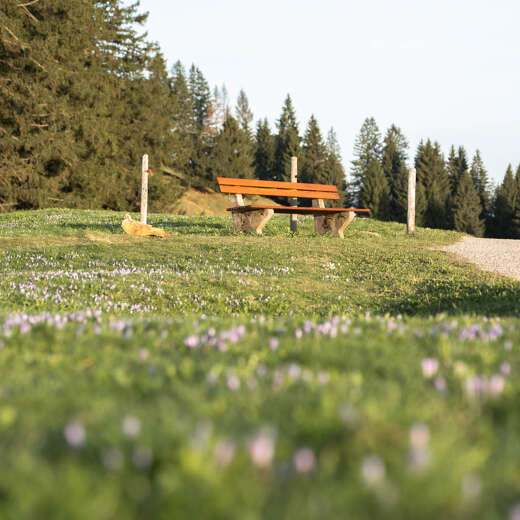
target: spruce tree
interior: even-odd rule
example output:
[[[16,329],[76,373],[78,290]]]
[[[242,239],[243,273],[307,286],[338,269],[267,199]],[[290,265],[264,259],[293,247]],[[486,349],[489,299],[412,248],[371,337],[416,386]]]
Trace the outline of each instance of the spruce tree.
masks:
[[[323,184],[327,183],[327,167],[326,163],[327,155],[327,150],[321,134],[317,120],[312,114],[307,126],[302,143],[299,165],[300,176],[299,181],[306,183]]]
[[[342,162],[341,152],[335,131],[332,127],[327,134],[326,146],[327,154],[326,165],[327,177],[326,184],[333,184],[337,186],[340,197],[340,200],[331,202],[331,206],[344,207],[347,201],[347,185],[345,171]]]
[[[449,177],[452,197],[454,197],[458,188],[458,182],[463,174],[468,171],[468,164],[466,152],[463,146],[459,146],[456,153],[453,145],[450,149],[450,153],[446,165]]]
[[[490,226],[491,212],[491,199],[489,182],[486,170],[478,149],[476,151],[472,161],[470,172],[473,184],[479,195],[482,208],[482,213],[480,216],[485,223],[487,230]]]
[[[253,120],[253,114],[250,107],[248,99],[243,89],[241,89],[238,96],[235,111],[237,121],[241,129],[252,139],[252,133],[250,125]]]
[[[215,145],[211,152],[211,159],[209,169],[209,179],[213,185],[216,185],[216,180],[217,176],[247,178],[253,178],[254,174],[253,163],[254,158],[250,144],[247,135],[239,126],[235,118],[228,116],[224,123],[221,131],[216,139]]]
[[[383,220],[387,220],[389,211],[390,199],[390,190],[383,169],[379,160],[375,157],[370,159],[367,167],[365,177],[360,191],[359,200],[361,207],[371,209],[373,217]]]
[[[56,6],[40,3],[23,7],[13,2],[4,2],[0,7],[0,125],[0,164],[3,180],[0,186],[0,202],[13,209],[20,209],[51,205],[53,200],[58,201],[83,188],[83,179],[72,179],[81,154],[92,161],[85,161],[84,172],[90,174],[95,173],[92,157],[98,142],[101,147],[108,137],[107,127],[109,120],[101,122],[98,114],[109,107],[113,90],[118,88],[117,80],[108,83],[107,90],[95,96],[93,90],[102,83],[104,75],[102,60],[94,53],[101,30],[88,20],[96,17],[96,11],[89,6],[81,6],[77,1],[66,5],[62,2],[56,2]],[[84,26],[83,30],[75,34],[78,29],[73,20]],[[63,8],[61,15],[57,15],[55,8]],[[58,39],[68,44],[60,48]],[[58,26],[60,32],[53,36]],[[71,110],[76,111],[73,119]]]
[[[291,163],[291,156],[299,156],[300,146],[300,139],[298,127],[295,114],[290,95],[287,95],[283,106],[281,115],[277,123],[277,134],[275,140],[275,163],[273,171],[273,178],[277,181],[290,181]]]
[[[513,170],[511,164],[509,164],[504,177],[502,184],[497,188],[494,203],[494,234],[499,237],[507,238],[511,238],[514,234],[513,218],[519,194],[518,185],[513,174]]]
[[[516,186],[515,189],[515,193],[517,200],[520,196],[520,164],[519,164],[516,171],[515,176],[515,182]]]
[[[209,86],[207,82],[199,68],[192,64],[189,74],[188,84],[188,88],[191,99],[192,107],[192,112],[194,119],[194,125],[199,133],[203,130],[208,114],[211,102],[211,96]]]
[[[457,191],[453,200],[453,218],[455,230],[472,234],[476,236],[483,236],[484,230],[484,223],[480,216],[482,212],[479,195],[473,184],[470,174],[464,170],[458,180]]]
[[[402,203],[404,202],[400,199],[402,186],[399,183],[403,182],[400,178],[405,171],[407,173],[406,165],[408,144],[400,129],[393,124],[388,130],[385,136],[382,157],[382,165],[389,185],[391,197],[390,210],[388,218],[395,221],[404,222],[403,208]]]
[[[226,86],[223,84],[220,89],[216,85],[213,91],[213,98],[214,114],[215,126],[219,132],[220,131],[226,119],[231,113],[229,105],[229,101],[228,92]]]
[[[354,159],[352,162],[351,174],[352,180],[349,187],[352,191],[353,199],[354,204],[362,205],[362,193],[369,174],[376,171],[374,160],[380,163],[382,150],[381,141],[381,136],[374,118],[366,118],[362,126],[359,134],[356,138],[354,146]],[[386,182],[387,187],[388,189],[388,182]]]
[[[516,171],[515,177],[516,191],[515,205],[513,211],[512,223],[511,228],[511,238],[520,239],[520,164]]]
[[[444,159],[439,144],[427,140],[425,144],[422,140],[418,147],[415,159],[415,166],[417,173],[417,184],[421,184],[424,190],[424,206],[423,225],[432,228],[446,228],[450,227],[449,211],[450,189],[450,183],[446,169]]]
[[[194,172],[191,170],[193,158],[198,155],[196,150],[197,146],[197,129],[195,123],[196,119],[193,109],[194,104],[183,65],[179,60],[174,64],[170,81],[171,85],[172,111],[171,131],[173,139],[171,163],[172,167],[189,176],[194,176]]]
[[[267,118],[266,118],[257,122],[254,159],[255,177],[262,180],[273,180],[273,174],[275,151],[275,146],[274,137],[271,132]]]
[[[0,89],[0,167],[5,174],[0,189],[1,203],[13,209],[58,205],[88,207],[131,208],[137,206],[138,192],[135,177],[135,157],[146,139],[158,147],[157,156],[171,147],[168,138],[158,140],[153,127],[162,128],[165,119],[154,111],[144,111],[144,106],[155,106],[149,90],[161,90],[160,98],[167,98],[167,85],[157,79],[163,64],[158,56],[157,48],[136,31],[147,17],[137,12],[138,4],[125,6],[117,0],[103,0],[91,3],[80,0],[58,0],[51,2],[34,2],[23,4],[4,2],[0,7],[0,71],[2,82]],[[129,131],[137,123],[140,129],[134,132]]]

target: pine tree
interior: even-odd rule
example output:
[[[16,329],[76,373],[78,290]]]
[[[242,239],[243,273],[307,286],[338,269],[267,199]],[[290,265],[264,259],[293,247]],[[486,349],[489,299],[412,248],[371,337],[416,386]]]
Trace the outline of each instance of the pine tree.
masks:
[[[209,169],[210,181],[215,185],[217,176],[248,178],[253,178],[254,174],[253,163],[254,158],[251,147],[246,134],[239,126],[235,118],[228,116],[224,123],[221,131],[217,137],[216,141],[211,153],[211,160]]]
[[[484,230],[484,223],[480,216],[482,209],[478,192],[474,187],[470,174],[464,170],[458,180],[457,190],[453,202],[453,212],[454,226],[455,230],[472,234],[476,236],[483,236]]]
[[[251,130],[250,125],[253,120],[253,114],[250,107],[248,99],[243,89],[241,89],[238,96],[235,110],[236,118],[240,128],[252,139],[252,134]]]
[[[421,142],[418,147],[415,160],[415,166],[417,173],[417,184],[421,184],[424,190],[424,206],[423,225],[432,228],[445,228],[450,227],[449,212],[450,188],[450,183],[446,169],[444,158],[440,149],[440,145],[427,140],[426,143]]]
[[[0,89],[0,167],[5,174],[0,189],[0,202],[12,208],[25,208],[58,205],[89,207],[131,208],[136,206],[138,194],[134,171],[137,151],[146,139],[158,146],[157,155],[162,154],[168,140],[157,139],[153,125],[161,128],[164,118],[153,111],[145,111],[143,106],[155,104],[148,91],[161,89],[161,98],[167,91],[163,82],[158,81],[159,70],[162,66],[156,46],[146,41],[145,36],[136,32],[147,17],[137,11],[138,4],[125,6],[117,0],[102,0],[90,3],[79,0],[58,0],[51,2],[33,2],[26,5],[4,2],[0,7],[0,73],[2,79]],[[128,130],[137,123],[142,130],[134,132]]]
[[[92,157],[85,137],[101,144],[106,140],[106,124],[97,130],[94,125],[100,122],[96,114],[109,104],[109,95],[92,96],[91,88],[104,76],[101,62],[94,53],[99,32],[88,20],[96,12],[87,5],[82,9],[76,1],[67,6],[56,2],[56,7],[63,7],[63,22],[56,36],[52,37],[58,23],[55,9],[49,5],[35,4],[23,8],[13,2],[4,2],[0,8],[0,125],[0,164],[3,182],[0,186],[0,204],[10,204],[13,210],[50,205],[52,200],[64,197],[61,193],[70,193],[75,187],[71,178],[80,154]],[[73,36],[75,26],[69,21],[71,15],[84,25],[83,33]],[[72,108],[76,109],[76,125],[67,111]],[[57,38],[70,44],[60,50]],[[86,114],[83,106],[90,106],[91,118]],[[117,81],[107,85],[109,91],[116,87]],[[91,164],[85,164],[85,171],[92,173]],[[78,143],[74,144],[74,133],[78,138]],[[81,73],[82,67],[86,67],[85,73]]]
[[[459,181],[463,174],[468,171],[468,163],[464,147],[460,146],[456,153],[454,146],[451,146],[450,153],[446,165],[449,177],[452,197],[454,197],[457,191]]]
[[[191,169],[193,159],[196,154],[196,140],[197,130],[195,124],[196,119],[193,109],[193,101],[188,84],[182,63],[179,60],[174,66],[172,72],[171,85],[172,107],[173,111],[171,125],[171,130],[173,138],[171,166],[185,174],[190,175],[195,175]]]
[[[514,205],[511,229],[511,238],[520,239],[520,164],[518,165],[515,176],[516,192],[515,205]]]
[[[370,171],[375,173],[376,169],[373,163],[375,161],[381,162],[381,136],[374,118],[367,118],[364,122],[354,144],[354,159],[352,162],[351,174],[352,178],[350,185],[354,199],[353,203],[362,205],[362,193]],[[388,188],[388,182],[386,184]]]
[[[344,167],[343,167],[340,147],[337,138],[336,134],[333,128],[331,128],[328,133],[326,143],[327,156],[326,163],[327,179],[325,184],[333,184],[337,186],[340,197],[340,201],[335,201],[331,203],[332,206],[341,207],[345,207],[347,200],[347,185]]]
[[[220,89],[216,86],[213,91],[214,121],[217,131],[221,130],[222,127],[225,121],[230,114],[228,91],[224,84]]]
[[[273,174],[275,151],[275,146],[274,137],[271,132],[267,118],[266,118],[257,122],[254,159],[255,177],[262,180],[273,180]]]
[[[275,139],[275,164],[273,174],[274,181],[290,181],[291,163],[291,156],[299,156],[300,144],[300,139],[298,127],[295,114],[290,95],[287,95],[283,106],[281,115],[277,123],[277,128],[278,132]]]
[[[161,53],[157,50],[155,55],[150,57],[147,63],[148,76],[132,82],[136,87],[133,108],[127,115],[131,121],[140,120],[140,124],[130,124],[126,126],[127,133],[125,137],[127,141],[136,143],[129,152],[129,159],[132,164],[139,164],[143,154],[152,151],[150,158],[150,167],[156,171],[163,165],[171,166],[172,151],[175,145],[175,140],[171,130],[174,107],[167,68],[165,60]],[[152,211],[170,206],[172,198],[184,190],[179,186],[173,186],[161,175],[156,175],[149,186],[149,193],[150,207]],[[123,210],[135,204],[140,188],[140,181],[139,176],[134,176],[133,192],[126,194],[127,204],[119,204],[119,209]],[[141,112],[143,105],[154,117],[143,117]],[[126,185],[131,186],[127,181]]]
[[[191,99],[192,107],[192,112],[195,123],[194,125],[199,133],[203,131],[205,123],[206,122],[211,102],[211,96],[209,86],[207,82],[199,68],[192,64],[189,75],[188,84],[188,88]]]
[[[499,237],[508,238],[514,236],[513,222],[513,218],[517,201],[519,197],[518,185],[513,174],[513,170],[511,164],[509,164],[504,177],[502,184],[497,188],[494,203],[494,234]]]
[[[516,185],[515,189],[515,193],[516,201],[519,197],[520,199],[520,163],[519,166],[517,168],[515,175],[515,185]]]
[[[402,202],[399,198],[402,194],[397,192],[403,188],[397,184],[402,182],[401,176],[407,171],[406,166],[408,144],[400,129],[393,124],[388,130],[385,136],[382,157],[382,165],[390,188],[391,200],[390,205],[389,220],[394,220],[404,222]]]
[[[487,172],[484,166],[479,150],[476,151],[472,161],[470,172],[473,184],[479,195],[482,208],[482,213],[480,216],[485,223],[487,230],[490,226],[491,212],[491,199],[489,183]]]
[[[326,166],[327,150],[321,134],[317,120],[311,114],[302,143],[299,166],[301,182],[307,183],[322,184],[327,183],[327,171]]]
[[[372,211],[372,216],[378,219],[385,220],[388,218],[390,199],[390,190],[382,167],[378,159],[374,158],[370,159],[367,167],[360,193],[360,203],[361,207],[371,209]]]

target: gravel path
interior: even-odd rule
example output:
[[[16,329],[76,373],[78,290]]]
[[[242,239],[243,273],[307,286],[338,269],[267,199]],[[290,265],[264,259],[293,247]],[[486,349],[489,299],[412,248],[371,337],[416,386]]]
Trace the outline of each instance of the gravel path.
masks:
[[[468,237],[463,237],[462,240],[452,245],[444,246],[438,249],[455,254],[475,264],[482,269],[520,280],[520,240],[502,239],[495,239]]]

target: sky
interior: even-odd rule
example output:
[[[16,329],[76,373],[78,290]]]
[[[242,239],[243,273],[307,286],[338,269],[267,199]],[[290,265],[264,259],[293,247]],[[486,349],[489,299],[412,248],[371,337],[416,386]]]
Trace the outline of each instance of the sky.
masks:
[[[520,0],[190,0],[141,0],[141,9],[150,13],[146,27],[150,40],[158,42],[169,65],[180,59],[187,68],[193,63],[200,68],[211,86],[226,84],[233,106],[240,88],[246,92],[256,119],[267,117],[274,128],[286,95],[291,94],[302,134],[311,114],[315,115],[325,136],[331,126],[338,135],[345,166],[349,170],[355,138],[365,118],[374,116],[382,133],[393,123],[402,129],[410,144],[410,160],[414,157],[419,140],[429,138],[438,141],[447,155],[451,145],[464,145],[470,157],[479,148],[492,181],[501,181],[509,162],[516,168],[520,163]]]

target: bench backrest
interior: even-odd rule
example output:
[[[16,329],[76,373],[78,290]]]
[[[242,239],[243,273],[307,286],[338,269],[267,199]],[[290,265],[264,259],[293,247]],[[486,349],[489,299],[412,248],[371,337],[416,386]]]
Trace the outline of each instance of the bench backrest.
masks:
[[[218,177],[217,180],[222,193],[235,194],[274,196],[297,198],[326,199],[336,200],[340,199],[337,189],[335,185],[297,183],[273,181],[267,181],[251,179],[243,179]]]

